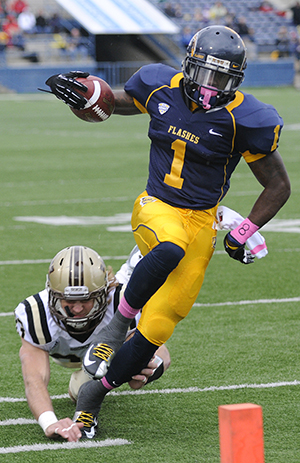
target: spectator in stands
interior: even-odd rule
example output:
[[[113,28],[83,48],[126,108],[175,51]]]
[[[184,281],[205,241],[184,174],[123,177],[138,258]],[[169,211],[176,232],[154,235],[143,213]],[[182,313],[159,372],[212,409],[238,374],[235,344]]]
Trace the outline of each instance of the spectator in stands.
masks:
[[[249,36],[249,28],[247,24],[246,18],[244,16],[240,16],[237,21],[234,27],[234,29],[243,39],[243,40]]]
[[[170,17],[174,17],[176,16],[175,7],[171,4],[173,3],[167,2],[164,7],[163,10],[166,15]]]
[[[293,45],[292,43],[293,49],[293,54],[295,58],[295,69],[298,74],[300,71],[300,38],[297,32],[295,32],[292,39]]]
[[[175,6],[175,17],[178,18],[182,18],[182,16],[183,18],[182,7],[180,3],[176,3]]]
[[[272,4],[268,1],[262,1],[259,7],[259,11],[267,12],[271,12],[274,11],[274,8]]]
[[[35,19],[36,19],[36,32],[39,33],[44,33],[48,32],[48,23],[43,11],[39,11]]]
[[[236,29],[236,23],[234,14],[230,13],[229,13],[225,16],[224,21],[224,25],[234,30]]]
[[[228,13],[227,9],[223,3],[219,1],[218,1],[210,8],[209,12],[210,20],[214,22],[214,24],[221,24],[223,21],[224,23],[225,18]]]
[[[193,22],[195,22],[199,23],[203,22],[203,16],[202,11],[200,7],[196,7],[193,14]]]
[[[202,9],[203,20],[205,24],[209,23],[210,19],[210,15],[209,11],[210,9],[208,4],[205,4]]]
[[[67,41],[67,46],[66,50],[67,54],[70,59],[86,58],[88,54],[88,50],[86,44],[86,42],[82,36],[80,31],[79,29],[74,27],[70,32],[70,36],[68,40]]]
[[[6,17],[8,13],[6,2],[5,0],[0,0],[0,20],[2,17],[2,19]]]
[[[0,67],[5,65],[6,63],[6,48],[8,44],[9,40],[8,34],[2,30],[0,29]]]
[[[240,16],[236,22],[233,28],[242,38],[246,46],[247,50],[247,56],[249,61],[254,61],[257,57],[257,46],[255,40],[255,34],[253,29],[248,26],[247,22],[246,17],[242,16]]]
[[[21,13],[22,13],[25,8],[28,7],[28,3],[23,0],[16,0],[9,5],[9,10],[14,14],[17,16]]]
[[[25,43],[24,36],[21,29],[20,29],[16,19],[13,15],[8,15],[4,21],[3,20],[2,27],[3,31],[8,35],[8,44],[6,45],[10,46],[15,47],[23,51],[25,50]]]
[[[276,44],[276,48],[275,52],[272,57],[276,57],[276,53],[278,58],[286,57],[291,56],[292,52],[292,47],[291,38],[289,34],[288,30],[286,26],[281,26],[278,32],[278,35],[275,44]]]
[[[185,51],[191,39],[194,34],[192,32],[191,27],[187,25],[183,28],[181,36],[181,44],[184,49]]]
[[[50,18],[49,23],[50,32],[55,34],[58,33],[62,32],[63,28],[61,23],[61,19],[58,13],[54,13],[52,17]]]
[[[21,30],[25,33],[26,33],[30,34],[35,33],[36,20],[35,16],[28,6],[22,10],[17,19],[18,24]]]
[[[292,12],[292,16],[293,24],[296,26],[300,25],[300,2],[296,2],[296,4],[290,8],[291,12]]]
[[[68,47],[68,44],[65,38],[62,34],[58,33],[56,33],[52,35],[54,40],[51,44],[51,47],[58,50],[60,55],[64,57],[66,56]]]
[[[258,52],[256,40],[255,33],[254,29],[250,27],[249,30],[249,34],[247,38],[246,44],[247,50],[248,61],[253,61],[257,59],[258,57]]]

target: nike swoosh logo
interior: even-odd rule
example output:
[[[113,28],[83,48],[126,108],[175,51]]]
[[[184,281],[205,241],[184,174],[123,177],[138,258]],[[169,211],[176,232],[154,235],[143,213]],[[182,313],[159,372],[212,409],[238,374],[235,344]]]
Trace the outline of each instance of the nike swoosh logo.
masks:
[[[210,129],[209,132],[210,134],[222,137],[222,134],[216,132],[212,129]]]
[[[90,351],[93,347],[93,345],[91,345],[85,355],[84,364],[87,366],[89,366],[95,363],[97,362],[95,361],[90,361],[89,358]]]
[[[121,385],[119,384],[118,384],[114,381],[112,381],[113,385],[113,386],[118,387]]]

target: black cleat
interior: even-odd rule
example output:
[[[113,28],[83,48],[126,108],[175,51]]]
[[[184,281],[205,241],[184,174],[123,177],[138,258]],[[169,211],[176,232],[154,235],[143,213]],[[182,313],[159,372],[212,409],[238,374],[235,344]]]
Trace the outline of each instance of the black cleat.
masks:
[[[77,423],[84,423],[84,427],[80,429],[82,435],[81,440],[88,439],[92,439],[95,437],[97,429],[98,422],[96,416],[91,413],[86,412],[82,411],[77,411],[74,416],[73,421]]]

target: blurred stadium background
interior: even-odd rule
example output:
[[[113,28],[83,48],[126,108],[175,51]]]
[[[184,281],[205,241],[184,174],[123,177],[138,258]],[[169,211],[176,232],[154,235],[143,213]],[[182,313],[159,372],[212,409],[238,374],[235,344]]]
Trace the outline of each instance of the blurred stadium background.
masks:
[[[292,0],[275,0],[271,2],[258,0],[227,0],[223,3],[212,0],[86,0],[13,0],[2,2],[2,12],[0,6],[0,92],[37,92],[37,87],[52,73],[78,68],[86,70],[103,78],[112,86],[122,85],[133,72],[143,64],[155,61],[165,62],[179,69],[184,55],[187,40],[199,29],[213,23],[217,23],[229,25],[241,33],[248,48],[249,62],[245,86],[256,86],[293,85],[297,82],[297,74],[300,52],[299,27],[294,17],[292,7],[297,3]],[[220,15],[211,9],[219,2]],[[20,2],[25,5],[21,13]]]

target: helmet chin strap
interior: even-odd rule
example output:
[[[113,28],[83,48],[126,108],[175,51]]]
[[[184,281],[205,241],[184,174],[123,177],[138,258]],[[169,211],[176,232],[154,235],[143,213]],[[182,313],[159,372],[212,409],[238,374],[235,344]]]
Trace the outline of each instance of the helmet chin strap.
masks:
[[[65,308],[64,308],[68,316],[68,317],[73,318],[75,315],[70,311],[69,306],[65,306]]]
[[[214,87],[209,88],[207,87],[200,87],[200,95],[203,95],[203,99],[201,99],[201,103],[204,109],[207,110],[211,108],[211,106],[209,103],[209,102],[212,96],[213,97],[217,96],[218,92],[216,88]]]

